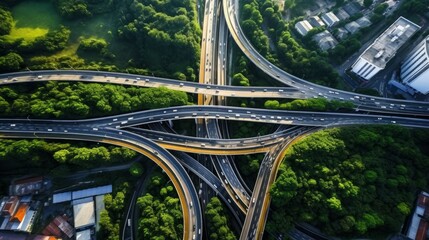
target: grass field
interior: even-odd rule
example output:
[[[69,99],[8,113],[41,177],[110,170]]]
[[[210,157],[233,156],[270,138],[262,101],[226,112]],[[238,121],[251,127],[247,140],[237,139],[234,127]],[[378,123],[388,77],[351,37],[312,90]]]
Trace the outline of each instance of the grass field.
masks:
[[[51,2],[46,0],[29,0],[21,3],[12,9],[12,14],[14,18],[14,25],[12,29],[10,34],[5,38],[7,39],[14,40],[19,38],[23,38],[24,40],[29,41],[33,40],[37,37],[45,35],[49,30],[57,28],[61,22],[60,18]]]
[[[92,61],[109,65],[115,65],[121,68],[127,66],[128,60],[136,56],[135,46],[130,46],[130,43],[125,43],[115,37],[116,28],[115,23],[116,13],[110,13],[98,14],[92,17],[73,20],[66,20],[61,18],[51,0],[25,0],[20,3],[11,9],[14,20],[14,24],[10,34],[4,37],[8,40],[12,41],[22,38],[29,43],[38,37],[43,36],[49,32],[59,28],[59,26],[63,25],[70,29],[71,33],[68,46],[62,50],[48,55],[57,57],[64,56],[77,57],[85,59],[87,63]],[[103,58],[100,54],[81,51],[79,49],[79,43],[81,38],[90,38],[88,37],[104,38],[109,44],[108,50],[115,55],[115,59],[109,59]]]

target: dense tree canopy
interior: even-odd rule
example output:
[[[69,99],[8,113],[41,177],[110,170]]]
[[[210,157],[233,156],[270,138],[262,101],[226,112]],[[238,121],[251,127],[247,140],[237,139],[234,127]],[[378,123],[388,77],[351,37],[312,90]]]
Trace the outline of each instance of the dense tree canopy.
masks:
[[[12,72],[17,71],[20,69],[24,62],[22,58],[19,54],[13,53],[8,53],[8,54],[4,56],[0,56],[0,72]]]
[[[209,234],[209,239],[218,240],[233,240],[237,238],[232,231],[228,225],[228,220],[225,209],[220,200],[216,197],[212,197],[207,205],[206,212],[205,211],[208,226]]]
[[[138,198],[137,204],[140,209],[141,213],[138,225],[138,235],[140,239],[181,239],[183,232],[183,217],[179,198],[177,197],[177,193],[171,183],[172,182],[167,183],[167,176],[158,171],[151,177],[151,181],[148,188],[148,192],[143,196]]]
[[[107,85],[91,83],[73,83],[52,81],[38,85],[31,85],[8,87],[3,86],[0,90],[0,105],[4,107],[0,109],[0,116],[13,116],[18,117],[29,116],[39,118],[60,118],[77,119],[121,113],[140,110],[182,105],[187,104],[187,93],[170,90],[166,88],[146,88],[126,87],[118,85]]]
[[[134,0],[126,0],[122,6],[122,11],[130,13],[122,15],[119,20],[120,26],[118,30],[119,36],[132,41],[136,41],[139,49],[142,63],[148,66],[152,66],[156,69],[163,68],[172,71],[183,71],[188,67],[195,68],[200,54],[200,39],[201,31],[196,19],[195,1],[190,0],[178,1],[154,1],[144,0],[140,1]]]
[[[74,18],[86,17],[91,16],[91,13],[88,9],[87,2],[84,0],[55,0],[56,5],[61,15],[67,18],[73,19]]]
[[[410,212],[416,190],[427,187],[429,183],[429,153],[421,151],[427,149],[427,131],[418,130],[414,131],[395,126],[368,126],[326,130],[315,133],[294,145],[288,152],[282,165],[277,179],[271,190],[273,206],[272,220],[268,225],[268,229],[284,232],[292,225],[292,221],[298,222],[303,221],[315,225],[328,234],[351,236],[368,236],[375,231],[389,233],[398,231],[406,215]]]
[[[13,20],[12,16],[10,12],[5,10],[0,6],[0,35],[8,35],[12,27],[13,21]]]
[[[125,209],[125,201],[130,191],[130,186],[128,182],[124,182],[119,184],[115,184],[114,188],[114,192],[112,194],[108,194],[104,196],[105,209],[101,211],[100,216],[99,224],[100,228],[96,235],[100,239],[112,240],[116,240],[120,239],[119,231],[120,229],[120,224],[123,219],[122,217],[124,213]]]
[[[328,100],[324,98],[313,98],[309,99],[300,99],[280,104],[278,100],[267,100],[264,105],[265,108],[271,109],[294,110],[322,111],[336,111],[351,110],[354,106],[353,102],[348,101]]]
[[[73,144],[69,142],[55,142],[36,139],[32,140],[10,140],[2,139],[0,142],[0,169],[5,170],[16,170],[22,168],[34,168],[43,167],[47,171],[61,165],[66,165],[72,167],[88,168],[93,167],[100,166],[100,164],[108,165],[117,163],[130,161],[137,156],[136,152],[125,148],[110,146],[104,146],[87,144],[85,145]]]

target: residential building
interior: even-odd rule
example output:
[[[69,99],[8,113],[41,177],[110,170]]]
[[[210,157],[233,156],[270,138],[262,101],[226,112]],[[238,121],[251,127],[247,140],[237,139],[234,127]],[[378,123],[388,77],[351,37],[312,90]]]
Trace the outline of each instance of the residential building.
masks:
[[[339,28],[335,30],[334,31],[335,37],[339,40],[341,41],[342,40],[346,38],[348,38],[346,37],[350,34],[349,33],[345,28],[341,27],[342,28]]]
[[[362,11],[362,6],[357,2],[353,1],[348,3],[342,7],[350,16],[352,16]]]
[[[356,20],[357,21],[355,22],[359,24],[360,28],[364,28],[370,26],[372,23],[368,18],[367,16],[362,16],[362,17]]]
[[[317,16],[313,16],[309,18],[309,23],[314,27],[321,27],[325,26],[325,23],[320,19],[321,18]]]
[[[343,20],[345,20],[349,18],[350,16],[343,8],[339,8],[335,13],[335,14],[340,21]]]
[[[326,30],[324,31],[319,33],[313,36],[313,40],[318,44],[321,50],[326,51],[334,47],[338,44],[338,41],[336,40],[335,39],[331,33]]]
[[[367,81],[380,71],[385,68],[387,63],[393,58],[400,47],[413,36],[415,32],[419,30],[420,26],[403,17],[400,17],[391,25],[368,47],[360,56],[352,66],[352,71],[363,79]]]
[[[355,21],[354,21],[347,23],[344,27],[349,33],[353,34],[357,32],[360,28],[360,25]]]
[[[48,224],[42,232],[45,235],[51,235],[60,238],[62,237],[62,233],[64,233],[68,238],[72,238],[74,235],[74,230],[73,228],[67,221],[63,216],[58,216],[49,224]]]
[[[304,21],[300,21],[295,24],[295,28],[298,32],[300,34],[303,36],[304,36],[314,27],[306,20],[302,20]]]
[[[9,230],[25,232],[31,232],[31,231],[37,211],[31,208],[30,207],[30,201],[22,202],[17,196],[13,196],[5,199],[7,201],[3,206],[2,213],[2,217],[0,217],[0,230]]]
[[[429,37],[427,37],[414,48],[408,55],[405,59],[401,66],[400,74],[402,82],[410,87],[414,90],[423,94],[429,94]]]
[[[9,188],[10,195],[21,196],[31,194],[37,194],[45,190],[49,182],[43,179],[45,178],[41,177],[32,177],[30,178],[21,179],[13,181]]]
[[[330,27],[334,25],[338,22],[340,21],[338,17],[331,11],[332,12],[328,12],[321,15],[322,20],[323,20],[328,27]]]

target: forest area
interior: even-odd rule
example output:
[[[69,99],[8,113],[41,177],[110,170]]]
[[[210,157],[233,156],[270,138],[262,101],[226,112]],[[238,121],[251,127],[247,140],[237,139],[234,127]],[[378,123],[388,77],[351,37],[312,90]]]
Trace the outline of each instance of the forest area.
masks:
[[[200,51],[201,30],[197,21],[196,0],[177,1],[129,0],[124,1],[114,0],[66,0],[42,1],[43,10],[40,6],[40,12],[28,14],[16,14],[18,19],[13,18],[14,9],[25,5],[30,12],[33,1],[23,0],[9,0],[0,2],[0,72],[8,72],[26,69],[86,69],[95,70],[118,71],[143,74],[177,78],[182,80],[195,81]],[[29,22],[24,19],[40,14],[52,14],[52,19],[45,23],[36,16],[33,22]],[[22,36],[14,33],[24,29],[28,32]],[[37,29],[47,30],[41,35]]]
[[[73,82],[62,82],[50,81],[52,82],[23,84],[11,86],[3,86],[0,90],[0,117],[21,117],[42,118],[69,119],[79,119],[90,118],[150,109],[161,108],[184,105],[188,104],[188,97],[186,93],[165,88],[148,88],[130,87],[119,85]]]
[[[319,228],[325,233],[340,237],[361,237],[370,238],[375,235],[386,235],[399,232],[406,216],[410,213],[417,191],[426,189],[429,184],[429,150],[428,130],[411,129],[395,126],[356,126],[323,130],[312,134],[292,146],[288,151],[281,166],[276,180],[271,189],[273,211],[270,212],[270,218],[266,229],[285,233],[292,227],[294,222],[307,222]]]

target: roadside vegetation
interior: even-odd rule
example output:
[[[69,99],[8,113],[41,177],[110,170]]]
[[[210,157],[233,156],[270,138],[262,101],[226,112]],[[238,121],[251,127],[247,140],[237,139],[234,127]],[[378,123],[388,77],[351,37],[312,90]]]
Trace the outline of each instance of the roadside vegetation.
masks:
[[[277,4],[270,0],[247,0],[239,2],[242,4],[241,17],[241,25],[244,32],[254,47],[266,58],[271,62],[279,66],[287,72],[315,83],[331,87],[337,87],[339,80],[339,76],[328,62],[327,55],[321,55],[314,51],[310,51],[306,49],[292,37],[290,27],[282,18]]]
[[[20,117],[41,118],[70,119],[80,119],[124,113],[135,111],[168,107],[173,106],[186,105],[188,98],[186,93],[165,88],[148,88],[128,87],[119,85],[73,82],[64,82],[50,81],[52,82],[22,84],[11,86],[4,86],[0,88],[0,117]]]
[[[181,239],[183,232],[183,218],[181,204],[173,185],[169,180],[166,174],[162,173],[161,173],[160,169],[154,172],[150,179],[150,182],[147,186],[147,190],[145,195],[137,199],[137,206],[140,208],[137,234],[139,239]]]
[[[0,72],[8,72],[26,69],[82,69],[131,72],[140,74],[172,77],[195,82],[200,52],[200,40],[201,30],[197,21],[196,0],[174,1],[129,0],[125,1],[113,0],[40,0],[9,0],[0,2],[0,56],[5,56],[11,53],[16,54],[19,58],[18,64],[8,64],[9,61],[0,58]]]
[[[206,209],[205,214],[207,221],[209,236],[208,234],[209,239],[216,240],[233,240],[237,239],[237,238],[228,223],[229,221],[227,212],[223,204],[218,197],[212,197],[207,205]]]
[[[295,144],[289,149],[281,166],[276,180],[271,190],[272,202],[272,209],[267,227],[268,231],[285,233],[292,227],[294,222],[306,222],[317,227],[327,234],[344,237],[361,237],[370,238],[375,235],[382,235],[386,236],[394,232],[399,232],[405,218],[411,211],[416,191],[427,188],[429,181],[429,154],[427,147],[429,143],[426,130],[412,130],[396,126],[361,126],[330,129],[317,132]]]
[[[23,174],[30,172],[41,175],[50,173],[56,176],[64,176],[74,171],[85,169],[98,167],[102,164],[105,166],[128,162],[137,157],[137,153],[129,149],[107,145],[100,145],[93,143],[84,143],[65,141],[56,141],[36,139],[28,140],[20,140],[0,139],[0,169],[5,172],[14,172]],[[10,161],[14,159],[18,161]]]
[[[98,232],[97,231],[97,236],[99,239],[114,240],[120,239],[120,233],[121,225],[123,218],[125,210],[125,206],[128,198],[129,198],[132,187],[129,182],[120,180],[114,184],[112,194],[105,194],[104,199],[105,209],[101,211],[100,216],[99,224],[100,228]]]

